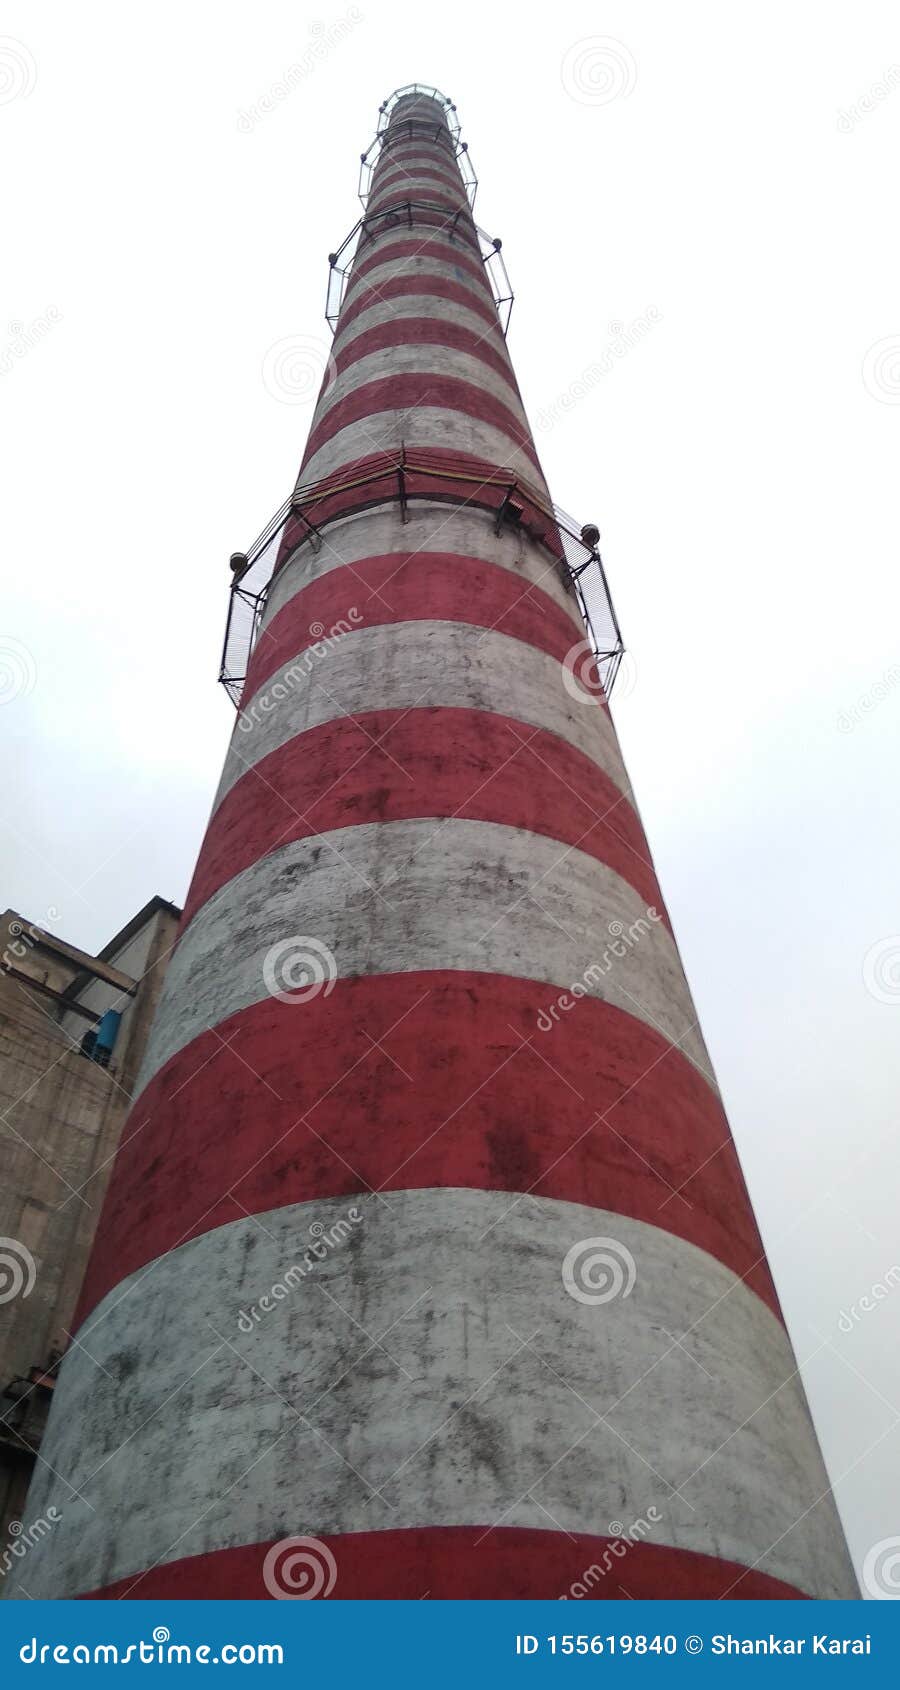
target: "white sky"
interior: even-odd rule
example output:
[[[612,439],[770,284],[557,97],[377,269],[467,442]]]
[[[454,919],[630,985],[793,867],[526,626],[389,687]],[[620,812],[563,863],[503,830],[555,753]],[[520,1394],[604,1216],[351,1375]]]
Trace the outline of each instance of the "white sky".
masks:
[[[28,678],[0,712],[6,846],[0,899],[88,947],[100,946],[152,893],[183,900],[230,731],[231,707],[216,681],[232,550],[246,547],[292,487],[313,404],[279,397],[266,353],[286,337],[325,342],[326,256],[355,222],[358,161],[385,95],[409,79],[433,81],[455,99],[481,185],[475,215],[502,240],[516,296],[509,346],[535,424],[639,316],[660,313],[648,334],[536,438],[555,498],[581,520],[594,519],[634,668],[614,714],[800,1358],[855,1557],[900,1531],[900,1284],[841,1332],[839,1318],[900,1262],[900,876],[898,872],[900,656],[896,489],[900,412],[900,302],[897,297],[896,164],[900,123],[900,16],[887,2],[839,5],[553,4],[530,26],[525,13],[458,0],[449,8],[360,0],[358,23],[267,116],[251,110],[352,7],[342,3],[158,4],[143,12],[105,0],[5,7],[0,67],[0,103],[6,233],[0,356],[7,601],[0,637],[0,679]],[[863,960],[878,941],[890,941],[879,993],[866,990]]]

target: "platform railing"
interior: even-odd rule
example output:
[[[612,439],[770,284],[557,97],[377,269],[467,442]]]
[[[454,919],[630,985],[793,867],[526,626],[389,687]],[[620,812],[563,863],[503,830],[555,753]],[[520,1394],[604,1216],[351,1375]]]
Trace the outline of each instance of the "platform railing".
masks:
[[[484,266],[497,309],[503,335],[507,334],[514,297],[502,253],[502,242],[475,225],[464,208],[449,212],[445,205],[425,200],[408,200],[395,203],[381,211],[363,217],[354,226],[336,251],[329,254],[329,270],[325,316],[334,333],[353,266],[363,246],[388,229],[405,227],[410,229],[433,230],[477,255]]]
[[[461,504],[484,513],[496,532],[520,532],[545,549],[553,567],[578,605],[604,694],[610,696],[625,648],[598,546],[599,533],[591,524],[580,527],[558,507],[548,507],[510,471],[499,468],[486,474],[461,466],[438,467],[403,446],[397,453],[384,453],[361,474],[346,476],[338,472],[315,483],[299,486],[278,510],[248,552],[232,554],[232,582],[219,679],[238,708],[271,582],[305,543],[316,553],[327,542],[327,528],[359,510],[396,502],[403,522],[407,521],[410,504],[423,500]]]

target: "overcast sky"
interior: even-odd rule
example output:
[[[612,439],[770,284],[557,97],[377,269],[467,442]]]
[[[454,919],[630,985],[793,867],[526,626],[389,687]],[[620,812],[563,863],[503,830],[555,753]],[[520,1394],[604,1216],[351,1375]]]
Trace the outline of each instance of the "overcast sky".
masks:
[[[326,257],[357,220],[357,164],[385,95],[413,78],[436,83],[455,99],[480,183],[475,216],[502,241],[516,297],[509,342],[551,489],[578,521],[595,520],[630,657],[613,711],[781,1293],[855,1557],[900,1532],[900,858],[900,575],[896,507],[900,382],[896,167],[900,137],[900,20],[893,5],[669,4],[553,4],[536,31],[524,13],[457,0],[445,9],[377,0],[154,5],[18,3],[5,7],[0,57],[5,243],[0,342],[6,603],[0,635],[5,852],[0,901],[94,949],[154,893],[183,901],[234,716],[216,681],[232,550],[245,549],[292,488],[326,351]]]

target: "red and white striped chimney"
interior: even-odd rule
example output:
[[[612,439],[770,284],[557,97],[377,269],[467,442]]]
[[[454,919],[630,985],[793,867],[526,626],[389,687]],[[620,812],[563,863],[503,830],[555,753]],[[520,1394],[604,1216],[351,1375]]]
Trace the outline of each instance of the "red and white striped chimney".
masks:
[[[30,1595],[278,1597],[851,1597],[857,1593],[796,1367],[606,704],[581,674],[584,630],[469,209],[452,106],[414,88],[389,101],[363,226],[235,730],[91,1259],[76,1340],[66,1359],[30,1504],[35,1515],[55,1503],[62,1520],[29,1558]]]

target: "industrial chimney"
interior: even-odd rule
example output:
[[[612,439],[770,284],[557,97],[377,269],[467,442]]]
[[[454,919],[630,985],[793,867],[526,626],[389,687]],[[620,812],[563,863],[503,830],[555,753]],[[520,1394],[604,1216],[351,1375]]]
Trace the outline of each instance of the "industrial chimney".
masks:
[[[606,703],[621,649],[592,521],[574,525],[553,509],[503,335],[511,301],[499,244],[473,220],[475,177],[452,102],[416,84],[387,100],[363,164],[363,219],[332,259],[328,314],[336,332],[295,492],[253,549],[235,555],[226,675],[241,707],[97,1235],[74,1342],[65,1358],[29,1512],[61,1519],[29,1556],[27,1591],[34,1597],[854,1597],[857,1590],[781,1313]]]

